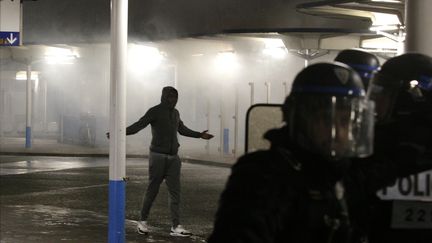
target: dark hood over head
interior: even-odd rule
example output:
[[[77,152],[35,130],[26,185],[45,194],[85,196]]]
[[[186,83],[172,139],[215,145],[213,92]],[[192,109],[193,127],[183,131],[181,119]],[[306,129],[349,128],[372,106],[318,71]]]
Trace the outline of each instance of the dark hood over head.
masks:
[[[161,104],[165,105],[172,109],[175,107],[178,99],[178,92],[175,88],[170,86],[167,86],[162,89]]]

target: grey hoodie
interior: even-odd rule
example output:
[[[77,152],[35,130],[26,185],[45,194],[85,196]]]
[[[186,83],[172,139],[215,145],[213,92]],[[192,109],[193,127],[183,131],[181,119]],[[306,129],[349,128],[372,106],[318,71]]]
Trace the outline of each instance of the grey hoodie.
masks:
[[[151,125],[152,133],[152,140],[151,142],[150,151],[160,153],[172,155],[177,154],[179,145],[177,136],[177,132],[184,136],[197,138],[201,138],[201,133],[190,129],[185,126],[181,120],[178,110],[174,108],[176,103],[169,102],[168,98],[167,98],[170,92],[177,94],[177,91],[171,87],[165,87],[162,92],[161,103],[151,108],[136,122],[126,128],[126,135],[131,135],[136,133],[145,128],[149,124]]]

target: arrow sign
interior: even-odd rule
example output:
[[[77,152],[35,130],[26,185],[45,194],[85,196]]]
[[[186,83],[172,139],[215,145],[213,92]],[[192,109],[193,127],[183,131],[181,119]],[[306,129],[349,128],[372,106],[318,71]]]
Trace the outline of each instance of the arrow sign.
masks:
[[[12,32],[11,34],[10,32],[10,38],[7,38],[7,39],[12,46],[17,39],[17,37],[14,37]]]
[[[19,32],[0,32],[0,46],[19,46],[20,41],[19,40],[20,37]]]

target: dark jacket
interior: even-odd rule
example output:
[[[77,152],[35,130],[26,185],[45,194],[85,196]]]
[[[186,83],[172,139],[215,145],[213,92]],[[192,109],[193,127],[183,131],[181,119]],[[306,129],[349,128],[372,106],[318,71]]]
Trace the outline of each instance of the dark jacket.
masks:
[[[377,217],[379,210],[372,201],[376,196],[376,191],[386,186],[402,174],[406,175],[415,171],[430,168],[424,164],[415,166],[417,170],[412,169],[413,165],[395,163],[394,156],[405,162],[409,157],[414,161],[419,161],[411,150],[404,149],[405,145],[398,146],[392,153],[391,157],[380,153],[367,159],[345,160],[332,163],[298,148],[287,141],[286,128],[269,131],[265,137],[271,141],[271,149],[243,155],[232,168],[232,172],[220,199],[213,231],[209,238],[209,243],[225,242],[242,243],[281,243],[285,242],[296,243],[303,243],[328,242],[329,234],[333,234],[333,242],[363,242],[376,225],[375,221],[381,221]],[[323,214],[329,214],[341,218],[341,214],[347,213],[348,219],[347,224],[334,232],[321,221]],[[332,190],[336,182],[342,182],[345,189],[344,201],[336,200]],[[312,197],[320,194],[323,201],[318,197]]]
[[[270,131],[265,135],[272,143],[271,149],[243,155],[232,168],[232,172],[221,196],[215,221],[214,230],[209,238],[209,243],[223,242],[248,243],[281,243],[285,242],[300,243],[336,242],[340,243],[363,242],[367,237],[370,220],[368,201],[371,195],[388,183],[388,179],[382,180],[388,167],[385,162],[379,164],[372,162],[344,160],[336,161],[329,161],[300,149],[287,141],[286,128]],[[325,219],[326,215],[341,222],[340,226],[333,231],[331,225]],[[343,198],[340,199],[334,189],[337,183],[342,183],[344,190]]]
[[[285,128],[274,130],[267,135],[272,143],[271,149],[243,155],[232,168],[232,172],[220,199],[215,221],[214,229],[208,240],[209,243],[223,242],[238,243],[275,243],[282,242],[305,243],[326,242],[331,238],[332,242],[349,243],[353,234],[349,217],[346,197],[339,198],[334,191],[336,183],[342,182],[349,168],[349,161],[340,161],[332,163],[293,146],[287,146],[288,142],[284,140]],[[340,225],[333,230],[332,219],[340,219]]]
[[[375,142],[374,155],[364,159],[357,159],[356,163],[373,165],[377,174],[375,181],[379,181],[378,185],[382,187],[389,186],[395,184],[397,178],[403,178],[424,171],[432,169],[432,121],[431,117],[432,111],[425,112],[420,116],[414,115],[403,117],[385,124],[377,125],[375,129]],[[421,243],[428,243],[432,242],[432,229],[426,229],[393,228],[392,223],[394,214],[393,209],[398,202],[394,200],[381,200],[374,193],[369,195],[368,200],[369,211],[368,213],[371,217],[368,224],[369,230],[369,243],[408,243],[412,242]],[[429,210],[429,218],[427,218],[428,212],[424,212],[418,208],[409,208],[404,211],[397,211],[405,220],[414,221],[430,220],[432,216]],[[410,218],[411,209],[414,217]]]
[[[162,103],[151,108],[138,121],[126,128],[126,135],[134,134],[151,124],[152,138],[150,147],[150,151],[165,154],[174,155],[178,153],[179,143],[178,144],[177,132],[184,136],[199,138],[201,133],[190,129],[185,126],[180,118],[178,110],[167,105],[162,102]]]

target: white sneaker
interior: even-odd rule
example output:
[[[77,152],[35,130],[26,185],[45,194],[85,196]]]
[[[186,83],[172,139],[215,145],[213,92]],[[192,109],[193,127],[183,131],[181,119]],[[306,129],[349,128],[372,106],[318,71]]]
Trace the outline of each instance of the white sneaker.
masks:
[[[137,232],[140,234],[148,234],[149,232],[149,228],[147,222],[148,221],[138,221],[137,224]]]
[[[173,236],[179,236],[183,237],[187,236],[191,236],[192,234],[191,232],[185,229],[184,229],[182,225],[178,225],[178,226],[174,228],[175,227],[171,227],[171,230],[170,235]]]

